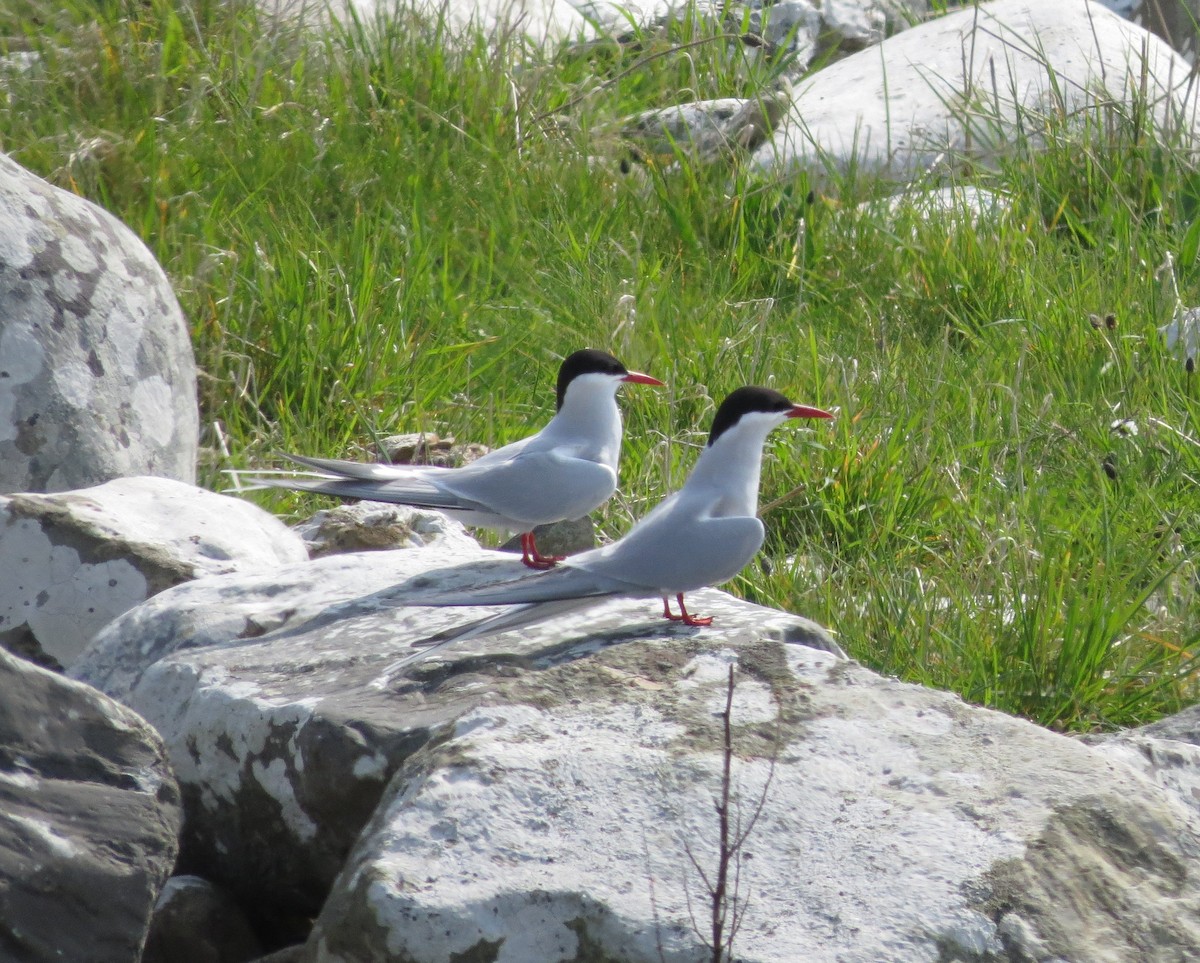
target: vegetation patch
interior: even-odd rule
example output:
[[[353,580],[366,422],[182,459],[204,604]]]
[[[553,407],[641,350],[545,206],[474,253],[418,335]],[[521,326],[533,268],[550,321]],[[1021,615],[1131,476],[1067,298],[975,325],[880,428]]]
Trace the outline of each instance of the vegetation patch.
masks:
[[[818,193],[803,175],[755,174],[731,159],[707,166],[683,150],[630,167],[612,135],[624,117],[686,101],[767,92],[782,67],[778,59],[729,38],[729,26],[683,21],[636,42],[531,51],[510,36],[454,35],[444,23],[410,16],[307,35],[259,16],[250,4],[199,0],[17,0],[0,10],[0,147],[25,167],[108,208],[140,234],[168,271],[190,322],[200,368],[206,485],[224,489],[223,468],[276,467],[280,451],[368,459],[386,434],[427,431],[498,446],[549,417],[557,360],[578,346],[601,346],[670,383],[664,392],[628,392],[621,490],[597,520],[605,537],[616,537],[686,476],[720,398],[742,383],[773,384],[798,401],[841,409],[838,423],[774,434],[762,487],[769,538],[762,559],[732,584],[737,593],[827,624],[850,653],[872,667],[1065,730],[1103,729],[1149,721],[1193,701],[1200,611],[1194,562],[1200,548],[1200,385],[1157,333],[1183,303],[1200,303],[1200,176],[1190,151],[1149,127],[1145,106],[1114,107],[1089,119],[1030,114],[998,164],[947,163],[957,180],[1004,194],[1009,213],[991,218],[929,216],[880,202],[895,188],[860,171],[825,176]],[[327,504],[309,497],[264,492],[260,503],[286,514]]]

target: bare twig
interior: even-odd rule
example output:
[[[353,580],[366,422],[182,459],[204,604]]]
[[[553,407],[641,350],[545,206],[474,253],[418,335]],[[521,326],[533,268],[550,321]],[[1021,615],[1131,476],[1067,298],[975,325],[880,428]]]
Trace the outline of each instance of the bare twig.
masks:
[[[730,864],[736,859],[737,852],[731,839],[729,813],[732,777],[732,705],[734,689],[734,667],[731,663],[729,667],[725,709],[722,714],[723,736],[723,762],[720,798],[716,805],[719,828],[719,845],[716,884],[710,888],[712,946],[712,963],[721,963],[725,957],[725,928],[730,909],[727,894]]]
[[[734,791],[733,759],[734,755],[732,710],[735,685],[735,666],[730,664],[724,706],[720,714],[722,729],[722,759],[720,789],[713,801],[718,827],[716,866],[709,871],[701,864],[689,840],[684,840],[683,849],[707,896],[709,915],[706,929],[702,929],[697,918],[687,875],[683,879],[687,907],[693,931],[702,939],[709,952],[705,963],[732,963],[734,942],[744,921],[749,902],[748,887],[744,888],[741,872],[745,848],[763,813],[775,774],[775,767],[783,737],[782,707],[777,716],[776,738],[767,777],[747,817],[743,818],[740,795]]]

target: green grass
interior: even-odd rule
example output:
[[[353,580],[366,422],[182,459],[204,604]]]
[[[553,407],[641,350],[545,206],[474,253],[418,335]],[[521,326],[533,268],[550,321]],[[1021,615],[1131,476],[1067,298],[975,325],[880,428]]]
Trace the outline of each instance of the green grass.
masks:
[[[1200,544],[1200,389],[1155,334],[1174,308],[1156,269],[1173,253],[1185,302],[1199,298],[1200,178],[1184,151],[1151,136],[1137,113],[1070,127],[1056,116],[1025,119],[1042,136],[975,180],[1008,193],[1012,213],[980,229],[874,204],[890,190],[861,171],[831,179],[813,199],[803,178],[776,180],[685,162],[623,175],[614,121],[652,106],[760,91],[780,65],[746,58],[712,29],[685,22],[625,50],[609,44],[540,54],[419,20],[304,37],[215,0],[21,1],[0,11],[0,53],[36,52],[32,70],[4,72],[0,146],[24,166],[111,209],[144,238],[169,272],[191,324],[200,368],[205,484],[223,488],[222,468],[274,465],[277,451],[369,458],[376,436],[423,429],[495,445],[522,436],[548,416],[558,358],[581,345],[602,346],[670,383],[667,391],[625,390],[628,433],[621,491],[598,520],[613,537],[684,478],[717,400],[740,383],[773,383],[799,401],[841,408],[840,421],[773,438],[763,481],[769,543],[733,590],[826,623],[855,657],[881,670],[1065,729],[1106,728],[1149,720],[1196,700],[1193,662],[1200,640],[1194,559]],[[275,495],[263,503],[292,512],[316,503]],[[1088,315],[1111,312],[1117,327],[1094,329]],[[617,308],[623,294],[636,298],[634,322]],[[1136,436],[1109,428],[1121,418],[1137,423]]]

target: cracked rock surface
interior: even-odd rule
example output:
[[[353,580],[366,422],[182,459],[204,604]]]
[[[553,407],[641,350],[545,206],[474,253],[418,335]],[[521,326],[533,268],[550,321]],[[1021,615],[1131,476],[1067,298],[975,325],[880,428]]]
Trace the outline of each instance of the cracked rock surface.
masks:
[[[306,948],[307,963],[389,958],[428,963],[457,959],[687,963],[710,958],[711,892],[719,873],[724,726],[729,667],[736,669],[731,714],[730,839],[745,838],[734,854],[727,919],[739,921],[732,957],[750,963],[875,963],[887,961],[1184,960],[1200,954],[1200,841],[1191,812],[1137,771],[1072,739],[918,686],[902,684],[810,647],[701,634],[659,642],[635,641],[511,680],[484,670],[489,692],[447,734],[403,763],[337,880]]]
[[[120,478],[85,490],[48,494],[28,493],[0,496],[0,570],[11,574],[0,580],[0,645],[50,667],[68,667],[97,632],[112,619],[151,596],[181,582],[209,575],[267,569],[308,558],[302,539],[271,514],[246,501],[213,493],[181,482],[155,477]]]
[[[417,642],[492,610],[419,607],[422,595],[522,575],[520,562],[493,552],[445,547],[332,556],[265,574],[220,576],[172,588],[127,613],[103,631],[72,671],[132,706],[160,730],[179,778],[188,818],[180,865],[222,885],[258,912],[317,918],[302,955],[307,963],[355,960],[682,963],[704,958],[721,847],[716,810],[728,758],[730,813],[738,846],[735,958],[753,963],[996,960],[1176,961],[1200,956],[1200,842],[1192,809],[1178,793],[1120,755],[938,692],[884,678],[844,658],[823,630],[805,620],[705,590],[688,601],[717,622],[705,630],[664,623],[653,600],[612,601],[517,632],[463,642],[411,667],[398,665]],[[730,667],[735,670],[727,758],[723,718]]]
[[[480,609],[404,607],[423,592],[527,573],[520,561],[507,554],[442,545],[424,549],[334,555],[264,574],[219,576],[177,586],[134,608],[105,628],[71,669],[72,675],[97,686],[145,716],[161,732],[180,783],[188,817],[182,844],[184,868],[226,886],[242,898],[315,915],[392,775],[410,755],[441,738],[492,689],[492,676],[539,674],[556,663],[587,658],[592,652],[633,639],[683,639],[698,631],[663,621],[653,600],[614,601],[516,633],[468,642],[403,674],[391,668],[420,638],[480,616]],[[795,616],[764,609],[709,589],[689,598],[700,611],[717,617],[719,638],[772,638],[835,647],[821,628]]]
[[[0,851],[0,958],[31,963],[72,960],[114,963],[139,959],[155,901],[174,864],[181,818],[179,795],[161,740],[145,721],[101,693],[0,650]]]

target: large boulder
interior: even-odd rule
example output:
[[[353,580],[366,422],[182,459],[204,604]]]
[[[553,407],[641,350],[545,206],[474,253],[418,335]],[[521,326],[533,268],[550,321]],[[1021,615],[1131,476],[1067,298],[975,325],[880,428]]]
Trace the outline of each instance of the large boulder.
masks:
[[[266,570],[309,558],[303,540],[275,517],[244,500],[220,495],[174,480],[152,477],[121,478],[86,490],[49,494],[28,493],[0,496],[0,570],[11,574],[0,581],[0,645],[50,667],[67,667],[106,623],[149,597],[183,581],[229,572]]]
[[[1184,801],[1114,753],[933,691],[884,679],[844,659],[819,627],[712,591],[695,593],[693,608],[718,617],[713,629],[691,629],[663,622],[650,601],[613,601],[521,631],[459,643],[416,665],[402,664],[416,642],[479,617],[479,610],[419,608],[422,595],[521,573],[519,561],[447,547],[329,557],[267,575],[217,577],[172,588],[122,616],[102,632],[72,671],[134,706],[160,729],[179,775],[188,816],[180,865],[229,887],[260,914],[320,915],[305,948],[306,961],[405,959],[692,961],[709,957],[717,917],[737,959],[763,962],[1007,960],[1175,961],[1200,955],[1200,839]],[[718,808],[728,791],[724,840]]]
[[[688,963],[711,959],[714,941],[743,963],[916,963],[920,961],[1177,961],[1200,958],[1200,837],[1192,811],[1132,768],[1078,741],[940,693],[886,679],[822,651],[772,640],[698,635],[633,641],[515,678],[486,670],[487,696],[445,735],[405,761],[339,877],[308,941],[306,963],[394,959],[420,963],[470,958],[505,963],[614,959],[627,963]]]
[[[181,814],[178,791],[159,737],[140,717],[91,688],[41,669],[0,649],[0,957],[25,963],[76,961],[128,963],[139,958],[155,900],[175,861]]]
[[[98,206],[51,185],[0,154],[0,492],[55,491],[83,488],[127,475],[157,475],[194,482],[198,437],[195,365],[189,331],[166,276],[148,249],[128,228]]]
[[[457,720],[485,699],[499,678],[527,673],[537,675],[556,663],[584,659],[595,650],[630,639],[685,640],[697,631],[665,622],[652,601],[614,601],[522,632],[464,643],[451,654],[401,673],[393,663],[412,652],[412,642],[477,616],[478,610],[395,607],[423,592],[526,572],[519,560],[498,553],[445,547],[331,556],[267,574],[220,576],[177,586],[128,612],[101,632],[70,672],[124,701],[149,719],[166,741],[188,811],[180,866],[226,886],[268,915],[315,914],[393,773],[416,752],[452,732]],[[717,618],[714,639],[793,639],[836,648],[819,627],[709,590],[695,595],[694,607]]]
[[[906,180],[943,163],[951,171],[963,157],[987,162],[1041,125],[1041,118],[1065,116],[1079,120],[1105,109],[1128,112],[1138,97],[1144,101],[1151,119],[1161,128],[1179,125],[1188,139],[1196,136],[1196,91],[1187,62],[1160,39],[1099,5],[1079,0],[1045,3],[1028,0],[994,0],[923,23],[817,72],[796,85],[792,106],[770,139],[755,151],[751,162],[763,170],[804,170],[819,178],[827,168],[844,171],[852,166]]]

